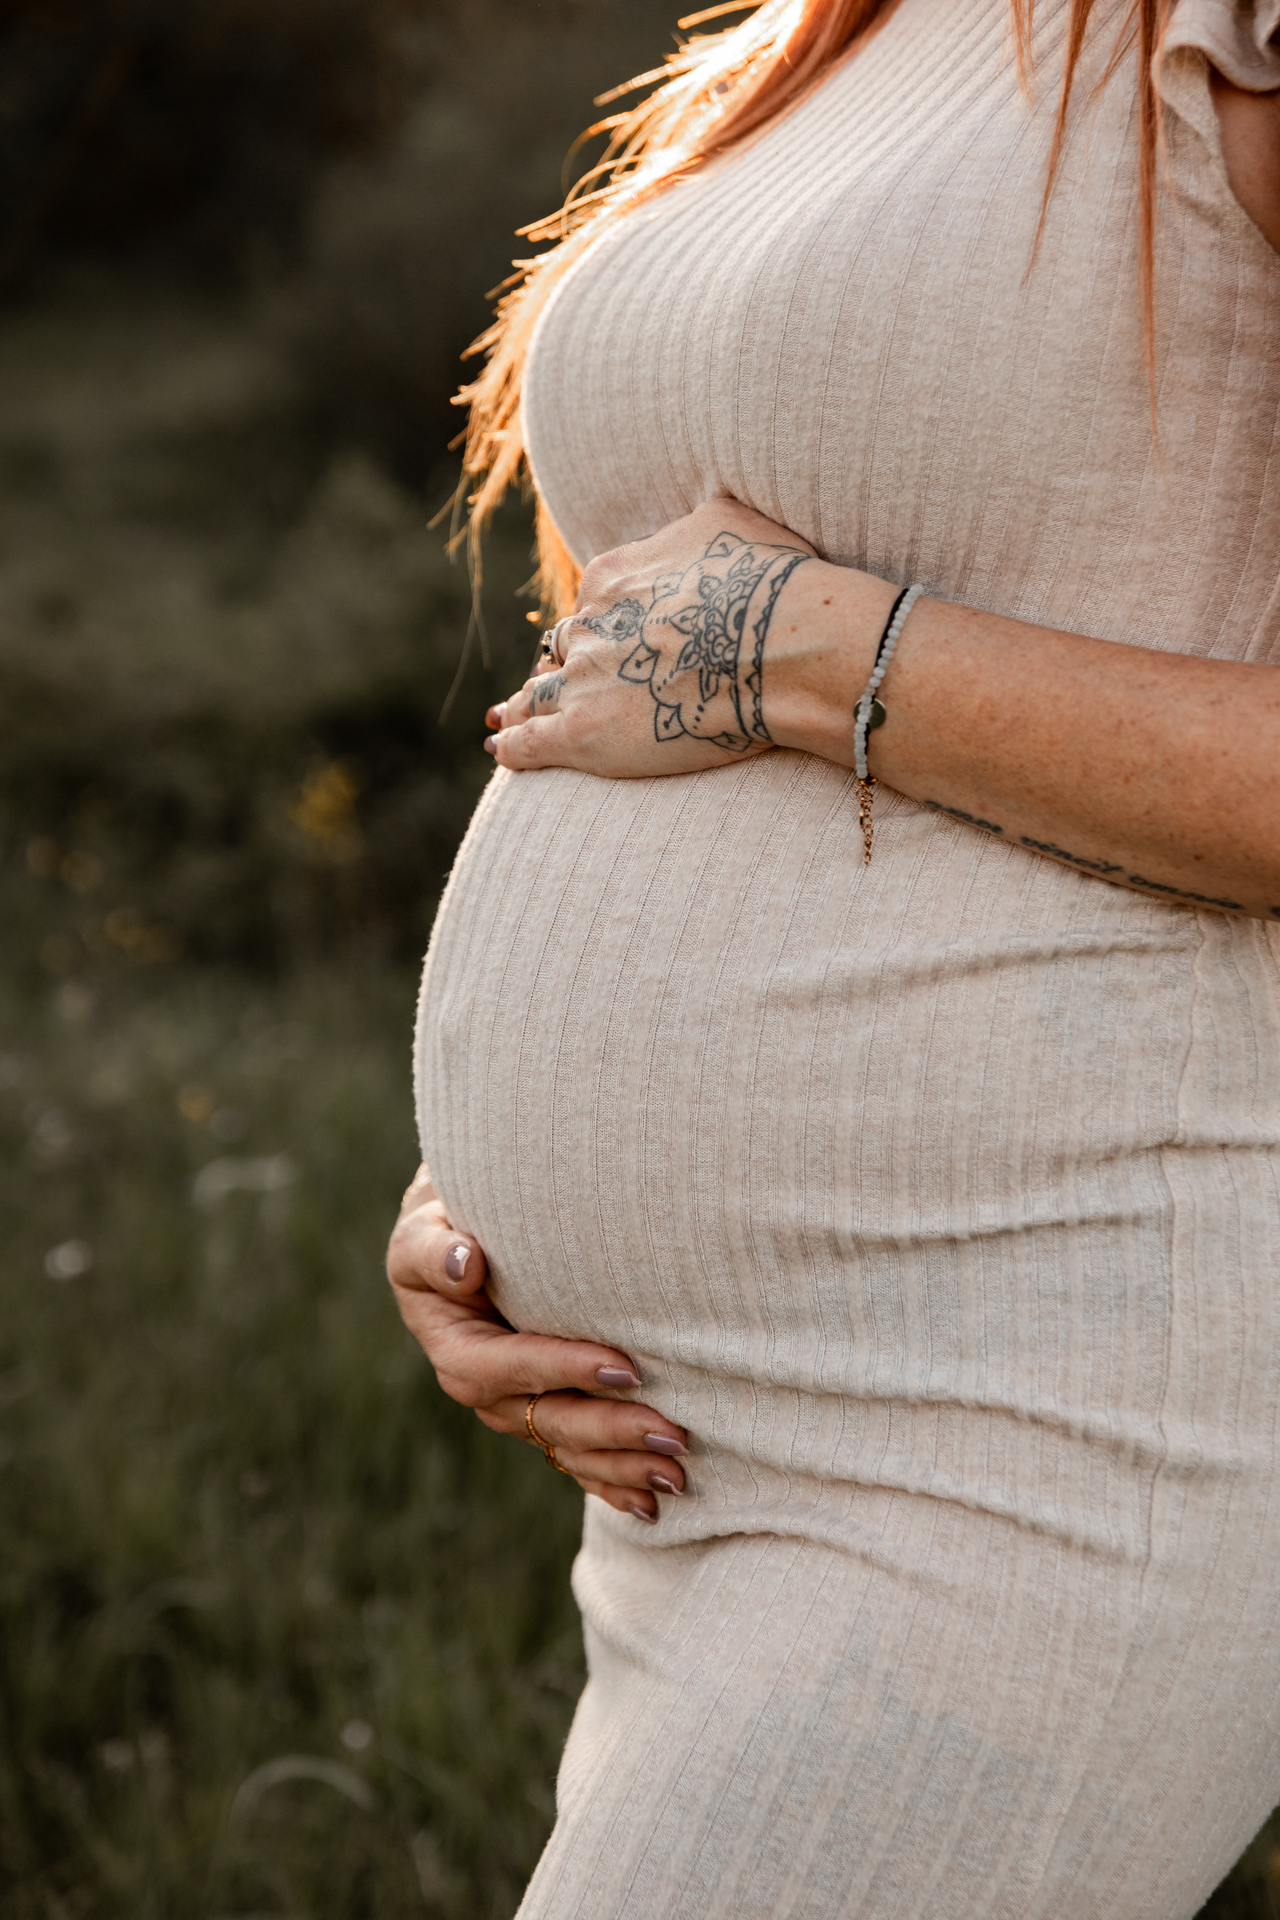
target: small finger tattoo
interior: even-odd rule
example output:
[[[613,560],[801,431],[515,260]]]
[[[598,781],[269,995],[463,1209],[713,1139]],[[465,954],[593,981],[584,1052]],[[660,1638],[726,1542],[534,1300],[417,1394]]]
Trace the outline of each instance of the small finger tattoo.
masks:
[[[531,711],[536,712],[539,707],[555,707],[565,682],[565,674],[561,671],[541,677],[533,685],[530,696]]]

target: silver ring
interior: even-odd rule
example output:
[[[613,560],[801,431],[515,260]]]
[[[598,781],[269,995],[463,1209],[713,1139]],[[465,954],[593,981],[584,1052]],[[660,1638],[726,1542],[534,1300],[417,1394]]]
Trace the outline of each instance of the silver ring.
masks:
[[[560,651],[559,636],[562,628],[570,623],[571,616],[567,616],[556,623],[549,631],[545,637],[545,641],[557,666],[563,667],[565,663]]]

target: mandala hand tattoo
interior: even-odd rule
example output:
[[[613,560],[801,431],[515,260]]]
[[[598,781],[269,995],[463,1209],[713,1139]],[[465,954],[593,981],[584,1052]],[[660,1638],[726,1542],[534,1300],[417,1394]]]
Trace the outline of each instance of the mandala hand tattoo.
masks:
[[[748,542],[724,531],[710,544],[701,560],[683,573],[663,576],[654,583],[649,607],[634,599],[623,600],[603,615],[582,620],[581,625],[629,650],[618,670],[621,679],[648,686],[655,705],[655,736],[660,742],[691,735],[738,753],[755,744],[772,744],[762,710],[763,654],[777,600],[790,575],[809,556],[795,548]]]

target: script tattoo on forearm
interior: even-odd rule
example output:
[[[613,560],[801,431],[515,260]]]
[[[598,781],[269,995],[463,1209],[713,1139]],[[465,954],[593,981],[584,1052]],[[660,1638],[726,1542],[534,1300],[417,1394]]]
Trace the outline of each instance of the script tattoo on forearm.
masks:
[[[659,742],[692,735],[734,752],[773,743],[762,713],[764,652],[779,595],[791,575],[809,555],[797,548],[745,541],[725,531],[709,544],[701,560],[685,571],[662,576],[653,585],[648,606],[629,597],[603,615],[585,618],[580,624],[627,650],[617,672],[620,679],[648,687],[654,706],[654,730]]]
[[[1123,864],[1081,856],[1052,843],[1023,834],[1010,842],[1070,864],[1118,884],[1172,898],[1233,911],[1248,911],[1243,903],[1179,888],[1127,872]],[[995,835],[1005,837],[1004,826],[933,800],[922,803],[931,810],[959,820]],[[1280,909],[1272,907],[1270,912],[1280,918]]]

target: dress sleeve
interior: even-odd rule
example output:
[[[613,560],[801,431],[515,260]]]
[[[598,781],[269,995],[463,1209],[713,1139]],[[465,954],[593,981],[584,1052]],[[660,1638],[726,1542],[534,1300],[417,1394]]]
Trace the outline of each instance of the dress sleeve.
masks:
[[[1177,56],[1188,51],[1202,54],[1229,81],[1245,91],[1264,92],[1280,89],[1280,0],[1176,0],[1164,40],[1160,65],[1179,64]]]
[[[1280,0],[1176,0],[1155,64],[1156,85],[1164,103],[1199,134],[1215,158],[1223,195],[1236,205],[1222,168],[1219,128],[1208,80],[1211,65],[1242,90],[1266,93],[1280,88]]]

